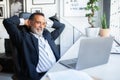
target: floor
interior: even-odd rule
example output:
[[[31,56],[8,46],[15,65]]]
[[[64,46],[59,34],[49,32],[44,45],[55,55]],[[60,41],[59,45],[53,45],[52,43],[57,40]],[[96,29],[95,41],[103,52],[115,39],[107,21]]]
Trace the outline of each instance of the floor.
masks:
[[[0,74],[0,80],[12,80],[12,78],[11,78],[13,74],[1,73]]]

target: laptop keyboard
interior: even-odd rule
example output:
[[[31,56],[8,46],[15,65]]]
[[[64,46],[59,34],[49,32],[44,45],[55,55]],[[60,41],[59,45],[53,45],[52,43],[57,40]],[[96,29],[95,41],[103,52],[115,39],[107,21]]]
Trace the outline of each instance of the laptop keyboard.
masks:
[[[74,59],[64,60],[59,62],[67,67],[71,68],[75,68],[76,67],[77,59],[79,58],[72,58]]]
[[[78,58],[75,58],[67,60],[70,61],[72,63],[76,63]]]
[[[62,62],[67,63],[76,63],[77,62],[77,58],[72,58],[74,59],[62,60]]]
[[[76,63],[67,64],[71,67],[74,68],[76,67]]]

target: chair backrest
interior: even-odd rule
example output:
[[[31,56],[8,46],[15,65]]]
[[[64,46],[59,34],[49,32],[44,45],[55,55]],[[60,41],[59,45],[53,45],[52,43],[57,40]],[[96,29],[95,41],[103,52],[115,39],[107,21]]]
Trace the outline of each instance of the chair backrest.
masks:
[[[21,18],[28,19],[30,17],[31,13],[25,12],[23,12],[19,14],[20,19]]]
[[[3,39],[5,40],[4,44],[5,48],[5,54],[7,57],[11,57],[12,55],[12,44],[10,40],[11,39]]]
[[[14,47],[10,39],[5,39],[5,44],[4,42],[5,48],[5,55],[8,57],[12,57],[12,58],[15,68],[17,68],[18,71],[20,71],[20,67],[18,63],[19,63],[18,60],[17,50],[16,47]],[[15,70],[16,72],[16,69]]]

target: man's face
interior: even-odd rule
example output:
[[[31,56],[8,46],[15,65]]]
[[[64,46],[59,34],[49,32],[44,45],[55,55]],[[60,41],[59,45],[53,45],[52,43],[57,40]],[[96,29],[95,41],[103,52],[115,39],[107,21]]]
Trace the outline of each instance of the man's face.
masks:
[[[32,32],[36,34],[41,35],[43,31],[46,26],[46,22],[45,17],[39,15],[35,15],[34,19],[32,20],[30,20],[30,25]]]

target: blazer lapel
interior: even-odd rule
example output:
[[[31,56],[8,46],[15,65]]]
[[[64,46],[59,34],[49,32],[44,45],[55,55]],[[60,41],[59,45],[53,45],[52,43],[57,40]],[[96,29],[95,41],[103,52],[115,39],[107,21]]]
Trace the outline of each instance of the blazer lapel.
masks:
[[[39,53],[38,44],[38,39],[36,38],[31,34],[29,35],[31,35],[31,39],[35,48],[37,52],[38,53]]]
[[[52,40],[52,38],[48,32],[44,30],[43,35],[45,39],[47,39],[48,42],[50,46],[53,51],[53,52],[55,56],[57,61],[59,58],[59,53],[57,52],[57,48],[55,46],[57,45],[54,44],[54,40]]]
[[[54,51],[52,40],[52,39],[49,34],[46,30],[44,30],[43,35],[44,38],[47,39],[48,42],[53,51]]]

